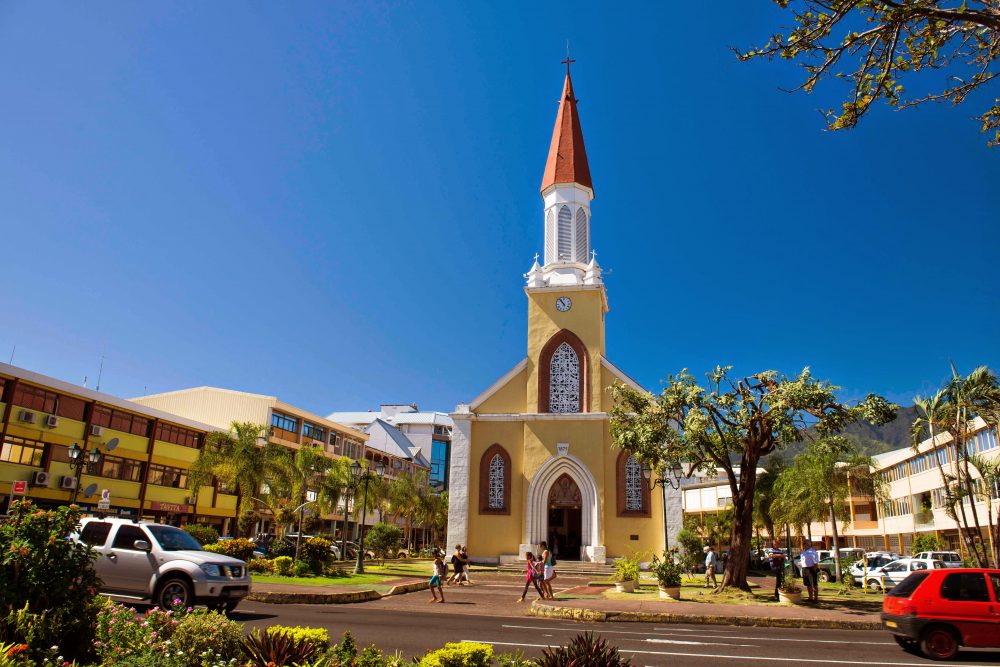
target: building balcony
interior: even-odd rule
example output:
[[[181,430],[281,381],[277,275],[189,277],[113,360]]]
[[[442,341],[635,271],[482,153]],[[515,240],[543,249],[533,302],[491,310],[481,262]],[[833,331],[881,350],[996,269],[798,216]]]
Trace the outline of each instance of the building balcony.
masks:
[[[930,510],[924,510],[914,513],[913,517],[914,523],[917,528],[933,528],[935,523],[934,513]]]

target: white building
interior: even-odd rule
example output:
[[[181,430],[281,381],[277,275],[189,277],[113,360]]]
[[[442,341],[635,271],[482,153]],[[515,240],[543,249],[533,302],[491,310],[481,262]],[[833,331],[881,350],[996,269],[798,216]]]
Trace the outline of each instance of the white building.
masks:
[[[420,449],[422,457],[430,463],[430,482],[432,487],[442,490],[447,490],[449,485],[449,466],[453,421],[449,414],[432,411],[420,411],[416,404],[382,404],[379,411],[333,412],[326,418],[364,431],[377,420],[381,420],[397,428],[412,444]]]

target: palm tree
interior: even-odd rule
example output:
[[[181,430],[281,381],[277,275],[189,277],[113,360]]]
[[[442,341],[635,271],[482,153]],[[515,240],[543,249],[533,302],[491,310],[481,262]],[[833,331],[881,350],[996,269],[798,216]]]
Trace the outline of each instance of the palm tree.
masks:
[[[754,496],[754,522],[759,534],[760,527],[773,539],[775,535],[775,521],[772,514],[772,507],[776,499],[776,483],[785,467],[784,462],[777,458],[768,462],[766,471],[758,476]]]
[[[412,535],[415,513],[420,505],[422,496],[429,492],[429,488],[426,474],[421,472],[411,473],[404,472],[391,481],[388,486],[387,493],[390,509],[390,520],[394,522],[401,517],[403,519],[405,539],[408,546],[412,544]]]
[[[977,454],[968,456],[969,462],[979,475],[981,481],[977,493],[985,500],[987,515],[990,521],[988,528],[990,539],[994,567],[1000,567],[1000,513],[998,513],[996,523],[992,521],[993,512],[992,499],[992,492],[1000,489],[1000,458],[987,459]],[[973,502],[978,499],[974,497]]]
[[[343,527],[341,533],[341,558],[347,558],[346,549],[349,502],[355,483],[350,467],[352,460],[347,458],[342,458],[331,461],[325,475],[321,478],[318,493],[318,500],[321,510],[325,513],[334,514],[339,506],[343,501],[344,512]]]
[[[417,520],[431,529],[431,543],[438,547],[439,535],[447,527],[448,513],[448,491],[438,493],[431,492],[423,495],[416,513]]]
[[[283,449],[269,440],[269,429],[266,425],[234,421],[228,432],[214,432],[207,435],[205,444],[189,471],[189,477],[195,496],[202,485],[210,484],[215,477],[235,490],[238,498],[238,517],[255,516],[254,501],[272,470]]]
[[[298,560],[300,551],[302,527],[308,491],[319,491],[314,488],[330,466],[331,460],[325,454],[322,448],[317,446],[303,446],[294,451],[285,450],[273,470],[273,481],[277,491],[283,496],[295,499],[298,522],[295,559]]]

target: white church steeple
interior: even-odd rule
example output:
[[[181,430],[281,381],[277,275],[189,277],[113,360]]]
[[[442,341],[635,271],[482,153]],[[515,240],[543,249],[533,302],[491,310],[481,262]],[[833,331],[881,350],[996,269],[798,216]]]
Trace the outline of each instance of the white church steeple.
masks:
[[[527,276],[530,286],[601,284],[600,270],[591,254],[590,237],[591,202],[595,197],[569,67],[572,60],[566,59],[567,71],[541,187],[544,210],[544,262],[539,271],[534,265]]]

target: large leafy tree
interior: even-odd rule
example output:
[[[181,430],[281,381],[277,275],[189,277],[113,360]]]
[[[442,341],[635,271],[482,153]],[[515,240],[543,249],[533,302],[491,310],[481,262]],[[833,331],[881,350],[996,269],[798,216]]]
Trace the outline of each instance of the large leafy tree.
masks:
[[[879,425],[894,418],[895,407],[873,393],[854,406],[838,401],[836,387],[825,381],[815,380],[808,369],[790,378],[771,370],[743,377],[732,377],[730,367],[720,367],[708,374],[706,387],[700,386],[686,370],[670,378],[659,396],[618,384],[611,389],[616,402],[611,414],[611,432],[616,445],[653,466],[664,476],[668,470],[685,465],[712,473],[720,469],[725,472],[733,498],[733,523],[730,544],[730,553],[720,590],[730,586],[748,590],[747,573],[753,526],[753,502],[755,493],[757,465],[761,457],[778,449],[785,444],[803,439],[810,426],[821,436],[833,434],[862,419]]]
[[[431,544],[437,546],[441,535],[446,528],[448,517],[448,492],[436,493],[432,491],[423,496],[416,512],[417,520],[431,529]]]
[[[207,435],[205,444],[189,471],[189,479],[195,496],[202,485],[212,484],[213,478],[220,480],[235,491],[238,497],[238,513],[241,527],[247,523],[241,518],[254,516],[255,500],[263,486],[273,472],[285,449],[269,440],[269,429],[266,425],[234,421],[228,432],[214,432]]]
[[[829,130],[852,128],[880,100],[900,109],[935,101],[946,101],[961,105],[976,89],[985,88],[1000,74],[1000,0],[773,0],[791,13],[792,24],[778,30],[763,45],[736,53],[743,60],[778,57],[801,62],[805,75],[795,90],[810,92],[824,80],[835,79],[846,83],[846,97],[839,110],[826,110]],[[992,133],[988,145],[1000,145],[1000,99],[996,99],[977,115],[984,132]],[[914,93],[908,91],[918,72],[942,72],[946,75],[912,85]]]

